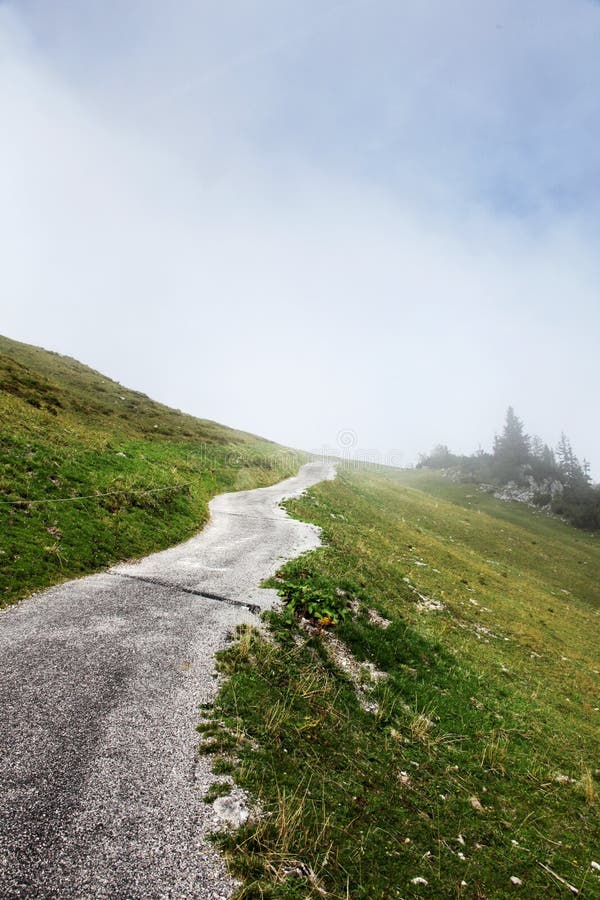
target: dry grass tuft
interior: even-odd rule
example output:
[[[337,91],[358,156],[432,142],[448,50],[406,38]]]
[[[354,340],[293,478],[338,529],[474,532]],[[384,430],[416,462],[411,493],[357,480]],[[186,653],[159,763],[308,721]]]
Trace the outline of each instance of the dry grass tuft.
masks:
[[[481,760],[481,767],[492,772],[504,776],[506,772],[505,764],[509,745],[509,736],[500,731],[494,731],[490,736],[490,740],[484,747]]]
[[[580,783],[582,789],[585,797],[586,802],[590,805],[594,804],[596,799],[594,780],[591,770],[588,769],[583,772]]]

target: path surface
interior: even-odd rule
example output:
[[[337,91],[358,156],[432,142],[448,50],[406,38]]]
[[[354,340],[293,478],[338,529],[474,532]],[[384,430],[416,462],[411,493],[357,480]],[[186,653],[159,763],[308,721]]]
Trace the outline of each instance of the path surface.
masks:
[[[217,496],[211,503],[211,521],[195,539],[141,561],[52,588],[0,613],[0,897],[5,898],[229,898],[233,888],[220,857],[203,837],[215,825],[214,812],[201,801],[203,793],[212,779],[209,762],[197,754],[199,705],[215,697],[214,656],[238,623],[258,621],[252,609],[269,607],[275,592],[259,589],[259,582],[276,570],[281,561],[319,545],[318,528],[289,519],[278,503],[335,474],[329,464],[311,463],[296,476],[270,488]]]

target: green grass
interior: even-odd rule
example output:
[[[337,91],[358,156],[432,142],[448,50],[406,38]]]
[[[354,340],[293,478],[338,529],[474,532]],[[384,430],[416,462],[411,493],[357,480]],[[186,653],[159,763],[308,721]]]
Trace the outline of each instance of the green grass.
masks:
[[[262,439],[180,413],[126,388],[74,360],[0,337],[0,607],[61,580],[95,571],[120,559],[137,557],[168,546],[194,534],[206,520],[208,499],[220,491],[251,488],[275,482],[295,472],[303,457]]]
[[[510,504],[425,471],[343,472],[287,505],[295,516],[322,526],[327,546],[285,566],[275,583],[298,611],[339,623],[333,631],[355,657],[358,683],[341,667],[326,632],[301,630],[290,615],[272,615],[269,638],[247,628],[219,660],[226,679],[212,714],[202,726],[204,749],[218,752],[214,768],[223,776],[232,776],[258,800],[262,813],[237,832],[217,838],[245,883],[239,896],[385,898],[422,896],[483,898],[561,896],[569,891],[548,869],[590,897],[600,896],[600,882],[589,863],[599,860],[598,803],[600,540],[519,504]],[[218,491],[270,484],[294,472],[302,458],[270,442],[171,410],[70,359],[0,338],[0,606],[61,580],[164,547],[195,533],[206,519],[208,500]],[[385,630],[373,620],[373,609],[391,622]],[[214,789],[213,798],[229,789],[227,780]]]
[[[216,837],[244,882],[239,897],[335,898],[569,896],[561,877],[590,898],[600,896],[600,881],[590,862],[599,862],[599,688],[600,544],[598,539],[517,504],[507,504],[429,472],[376,470],[357,473],[342,471],[336,481],[323,483],[287,506],[296,517],[322,525],[327,546],[285,566],[276,585],[295,602],[321,588],[328,603],[339,585],[353,610],[334,630],[359,663],[371,663],[386,676],[372,682],[365,667],[358,687],[335,660],[327,633],[299,629],[284,615],[272,615],[270,638],[248,629],[219,659],[225,679],[212,716],[204,726],[204,749],[217,752],[218,770],[228,772],[258,800],[262,814],[235,833]],[[373,622],[372,609],[391,622],[386,629]],[[359,696],[377,704],[373,713],[364,709]]]

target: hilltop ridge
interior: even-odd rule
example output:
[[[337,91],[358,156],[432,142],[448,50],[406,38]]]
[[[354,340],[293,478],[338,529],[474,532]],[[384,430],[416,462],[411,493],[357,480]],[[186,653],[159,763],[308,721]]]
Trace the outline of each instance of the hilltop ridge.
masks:
[[[217,492],[271,484],[294,473],[306,457],[263,438],[171,409],[138,391],[132,390],[70,357],[0,336],[0,606],[61,580],[99,569],[119,559],[143,555],[189,537],[206,521],[208,500]]]
[[[140,391],[129,389],[118,382],[69,356],[12,340],[0,334],[0,390],[19,398],[34,407],[53,414],[64,413],[83,419],[87,427],[98,425],[115,428],[120,432],[135,433],[150,436],[156,431],[161,435],[180,434],[185,437],[200,438],[206,442],[224,443],[230,440],[272,442],[206,419],[201,419],[159,403]]]

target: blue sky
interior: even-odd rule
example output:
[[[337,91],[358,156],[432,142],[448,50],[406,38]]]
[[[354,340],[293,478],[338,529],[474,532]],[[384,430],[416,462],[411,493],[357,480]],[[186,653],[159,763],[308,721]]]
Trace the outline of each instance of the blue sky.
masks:
[[[66,3],[59,0],[0,2],[0,110],[13,140],[0,149],[0,183],[9,201],[0,212],[0,234],[9,264],[3,267],[4,333],[79,357],[125,382],[176,406],[298,446],[335,448],[339,431],[353,431],[357,447],[408,462],[440,440],[463,452],[489,444],[510,402],[531,430],[554,444],[563,428],[600,478],[600,427],[597,423],[597,339],[600,323],[598,240],[600,209],[599,156],[600,6],[584,0],[507,2],[208,2],[140,0]]]

